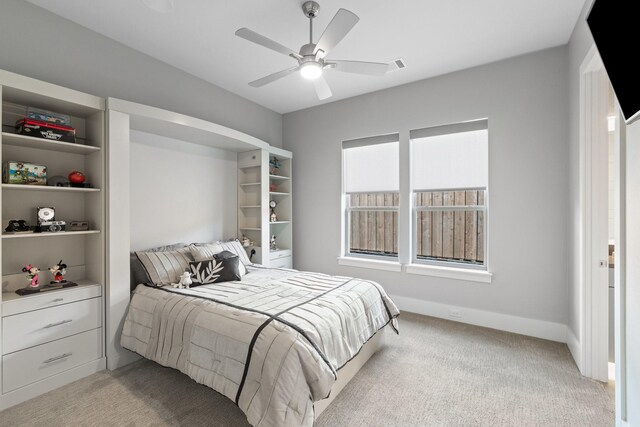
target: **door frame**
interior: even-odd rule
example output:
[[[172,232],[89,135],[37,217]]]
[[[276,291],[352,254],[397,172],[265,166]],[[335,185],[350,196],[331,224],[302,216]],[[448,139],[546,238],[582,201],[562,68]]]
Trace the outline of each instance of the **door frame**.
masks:
[[[608,167],[607,125],[609,84],[601,59],[594,44],[587,54],[580,68],[580,204],[581,218],[580,271],[580,352],[578,364],[582,375],[604,382],[608,381],[608,286],[603,286],[608,277],[608,235],[607,231],[608,217]]]
[[[598,250],[606,247],[608,236],[603,239],[597,227],[609,221],[601,217],[601,209],[609,203],[602,203],[602,193],[609,193],[597,185],[604,181],[608,183],[607,165],[593,156],[607,154],[605,150],[608,131],[606,121],[601,120],[607,113],[610,84],[596,47],[593,43],[580,68],[580,212],[581,216],[580,261],[580,353],[576,361],[582,375],[601,381],[608,381],[608,301],[607,288],[601,285],[598,261],[609,254]],[[627,426],[627,420],[626,300],[626,193],[626,125],[617,101],[615,107],[616,124],[614,140],[615,147],[616,189],[613,199],[617,212],[614,222],[615,256],[615,302],[614,306],[616,379],[615,384],[616,426]]]

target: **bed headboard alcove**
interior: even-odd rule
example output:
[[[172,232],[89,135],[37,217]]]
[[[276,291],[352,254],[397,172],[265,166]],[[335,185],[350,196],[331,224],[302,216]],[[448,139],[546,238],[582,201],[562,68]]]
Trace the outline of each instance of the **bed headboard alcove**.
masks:
[[[119,346],[119,337],[130,299],[130,252],[177,242],[202,242],[235,237],[237,226],[237,153],[259,149],[268,150],[269,144],[252,136],[221,125],[181,114],[110,97],[107,101],[109,193],[108,197],[109,241],[107,260],[106,315],[106,344],[107,368],[112,370],[137,360],[139,356]]]

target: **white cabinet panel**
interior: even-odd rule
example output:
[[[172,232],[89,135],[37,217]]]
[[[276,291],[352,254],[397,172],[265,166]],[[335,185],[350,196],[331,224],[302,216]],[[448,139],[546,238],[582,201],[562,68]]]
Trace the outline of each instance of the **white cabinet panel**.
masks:
[[[6,393],[21,387],[99,358],[102,353],[102,335],[101,328],[89,331],[45,344],[9,354],[2,357],[2,392]]]
[[[95,298],[49,308],[15,315],[4,318],[2,324],[2,346],[3,354],[7,354],[99,327],[101,326],[102,311],[101,304],[102,298]]]

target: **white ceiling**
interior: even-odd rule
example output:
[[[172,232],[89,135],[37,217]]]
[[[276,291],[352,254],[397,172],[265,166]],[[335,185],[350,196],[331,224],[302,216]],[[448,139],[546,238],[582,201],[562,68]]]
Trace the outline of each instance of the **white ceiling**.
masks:
[[[296,65],[295,60],[234,36],[238,28],[247,27],[296,51],[308,41],[308,22],[301,10],[302,0],[173,0],[175,7],[170,13],[156,12],[146,7],[141,0],[28,0],[34,4],[280,113],[285,113],[491,62],[502,59],[567,43],[585,0],[370,0],[319,0],[320,14],[314,21],[314,39],[315,43],[339,7],[348,9],[360,17],[360,22],[326,58],[381,62],[388,62],[399,57],[404,58],[408,67],[381,77],[355,75],[329,70],[325,75],[334,96],[324,101],[318,101],[312,84],[295,74],[261,88],[249,87],[247,82]]]

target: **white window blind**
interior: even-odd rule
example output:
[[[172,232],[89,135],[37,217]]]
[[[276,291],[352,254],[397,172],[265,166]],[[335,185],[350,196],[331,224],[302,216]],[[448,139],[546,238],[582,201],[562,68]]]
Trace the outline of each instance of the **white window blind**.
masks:
[[[399,192],[399,141],[391,142],[375,143],[371,145],[350,144],[346,141],[343,146],[344,170],[344,193],[367,192]]]
[[[412,136],[412,151],[411,155],[412,171],[412,185],[415,190],[438,189],[474,188],[486,188],[488,184],[488,130],[484,129],[474,130],[452,133],[423,136],[418,132]]]

